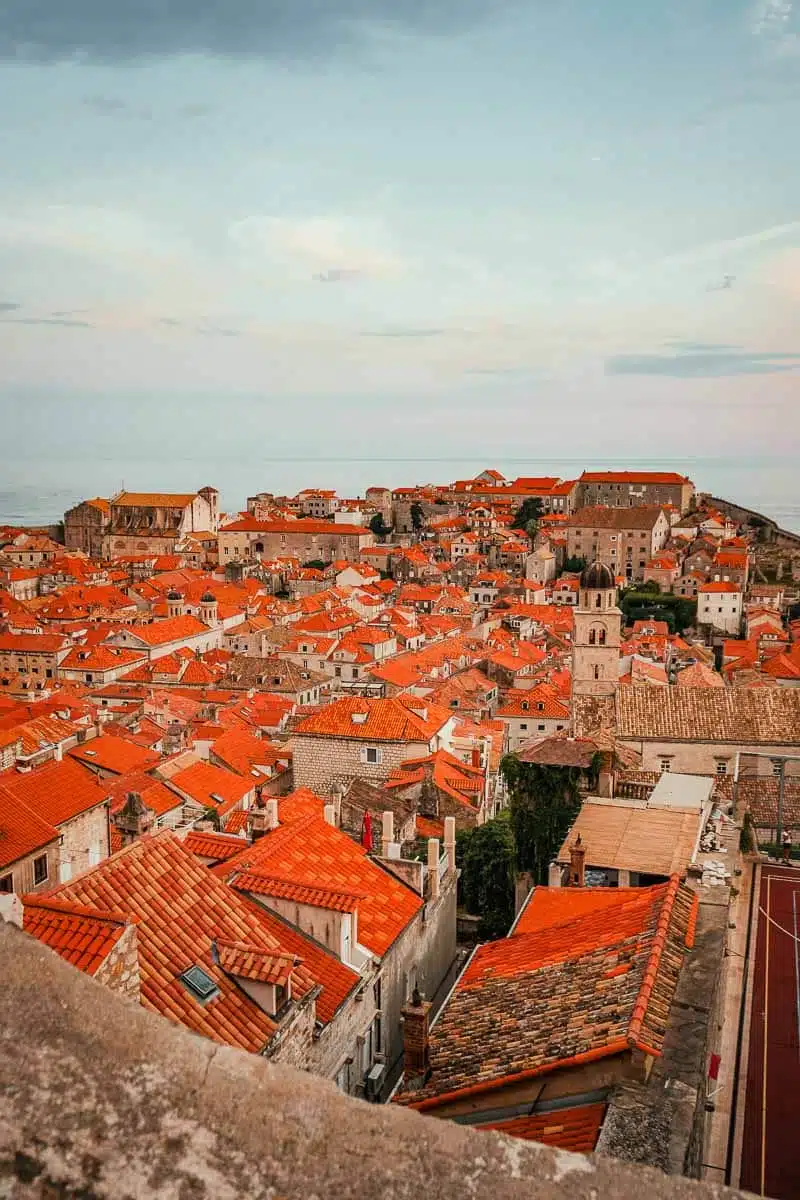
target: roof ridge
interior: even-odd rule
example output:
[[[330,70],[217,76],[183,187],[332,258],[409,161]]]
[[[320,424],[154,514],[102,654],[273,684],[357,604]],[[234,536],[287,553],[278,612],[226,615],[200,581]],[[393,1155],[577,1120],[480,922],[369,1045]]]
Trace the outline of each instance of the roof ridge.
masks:
[[[74,916],[103,921],[119,925],[138,924],[138,918],[131,914],[127,914],[117,910],[105,910],[71,900],[61,899],[56,895],[48,893],[43,894],[27,893],[20,897],[24,909],[32,908],[51,911],[66,916]]]
[[[628,1045],[642,1049],[651,1049],[640,1044],[640,1036],[648,1004],[664,949],[675,902],[680,886],[680,876],[674,873],[669,881],[654,935],[650,956],[644,972],[640,989],[634,1005],[627,1035]]]

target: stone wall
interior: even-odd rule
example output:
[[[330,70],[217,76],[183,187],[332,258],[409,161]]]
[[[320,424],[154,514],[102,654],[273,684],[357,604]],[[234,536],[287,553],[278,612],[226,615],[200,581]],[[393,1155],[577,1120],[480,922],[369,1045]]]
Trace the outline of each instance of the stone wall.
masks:
[[[377,783],[385,781],[394,769],[406,760],[425,756],[430,752],[427,743],[412,743],[362,742],[356,739],[315,737],[301,734],[292,738],[294,787],[309,787],[318,794],[324,795],[330,792],[332,784],[340,780],[356,777]],[[380,748],[382,761],[377,764],[361,762],[361,748],[372,744]]]
[[[136,925],[131,924],[126,929],[109,954],[100,966],[94,976],[95,981],[104,985],[111,990],[138,1004],[140,1000],[140,974],[138,954],[138,935]]]
[[[62,838],[59,869],[61,881],[65,882],[109,856],[108,803],[103,803],[77,816],[60,827]],[[69,868],[69,874],[64,873],[65,866]]]
[[[0,1090],[5,1102],[0,1112],[0,1195],[22,1200],[51,1196],[89,1200],[160,1200],[195,1197],[307,1200],[314,1195],[346,1200],[440,1200],[460,1196],[491,1196],[493,1200],[687,1200],[744,1200],[744,1194],[593,1156],[588,1158],[435,1120],[396,1106],[370,1106],[348,1099],[317,1078],[199,1038],[140,1007],[128,1005],[19,930],[0,923]]]
[[[661,771],[661,759],[670,759],[670,768],[672,772],[707,775],[716,775],[716,763],[722,759],[727,760],[727,774],[733,775],[737,751],[743,754],[757,752],[764,755],[795,753],[797,748],[788,743],[770,745],[691,742],[672,740],[654,741],[623,738],[618,738],[620,744],[634,749],[642,755],[641,769],[645,771]],[[765,776],[772,776],[771,766],[768,758],[754,760],[755,767],[750,768]],[[786,776],[800,775],[800,762],[786,762]]]

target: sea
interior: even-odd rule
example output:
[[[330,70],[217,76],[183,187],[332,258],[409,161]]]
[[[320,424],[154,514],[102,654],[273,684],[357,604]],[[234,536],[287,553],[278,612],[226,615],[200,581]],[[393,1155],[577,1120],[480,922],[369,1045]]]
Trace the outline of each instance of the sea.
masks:
[[[371,486],[393,487],[446,482],[473,477],[489,466],[501,471],[506,477],[555,475],[564,479],[575,478],[584,470],[675,470],[690,476],[699,490],[743,505],[776,520],[780,527],[800,534],[800,459],[796,456],[717,458],[599,460],[511,456],[487,461],[482,457],[347,458],[264,456],[254,449],[245,456],[206,458],[59,459],[51,462],[0,463],[0,524],[51,525],[61,520],[65,511],[82,499],[112,495],[120,490],[178,492],[213,486],[219,490],[221,511],[235,512],[245,508],[247,496],[264,491],[289,496],[306,487],[335,488],[341,497],[359,497]]]

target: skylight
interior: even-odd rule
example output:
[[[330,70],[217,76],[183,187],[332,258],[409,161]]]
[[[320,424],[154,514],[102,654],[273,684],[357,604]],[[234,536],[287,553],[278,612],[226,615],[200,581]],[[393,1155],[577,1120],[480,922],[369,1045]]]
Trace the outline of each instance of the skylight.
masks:
[[[219,989],[214,981],[203,968],[197,965],[193,965],[180,976],[181,981],[187,989],[197,998],[202,1001],[208,1001],[219,993]]]

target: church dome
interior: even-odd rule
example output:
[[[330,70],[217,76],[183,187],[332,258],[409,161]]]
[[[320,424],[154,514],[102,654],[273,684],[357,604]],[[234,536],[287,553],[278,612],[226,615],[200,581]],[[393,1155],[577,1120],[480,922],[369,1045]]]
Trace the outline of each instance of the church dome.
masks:
[[[601,590],[614,589],[616,585],[614,574],[610,567],[599,561],[594,561],[586,566],[580,575],[580,588],[587,590]]]
[[[183,599],[181,593],[174,589],[171,589],[167,595],[167,599],[171,601],[179,601]]]
[[[216,602],[214,595],[210,591],[206,591],[201,597],[200,602],[204,604],[208,604]]]

